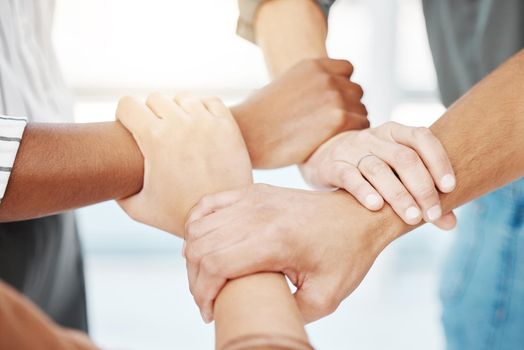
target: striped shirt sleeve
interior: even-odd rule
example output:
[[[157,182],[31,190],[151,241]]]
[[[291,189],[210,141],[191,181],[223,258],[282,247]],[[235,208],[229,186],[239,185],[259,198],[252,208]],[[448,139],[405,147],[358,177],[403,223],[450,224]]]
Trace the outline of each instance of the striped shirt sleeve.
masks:
[[[0,201],[3,199],[8,183],[11,172],[21,140],[24,131],[27,124],[27,119],[25,118],[13,117],[0,115]]]
[[[273,0],[238,0],[239,10],[239,16],[237,24],[237,34],[241,37],[255,44],[254,22],[255,16],[258,9],[264,2]],[[321,9],[327,17],[329,14],[329,10],[336,0],[316,0]]]

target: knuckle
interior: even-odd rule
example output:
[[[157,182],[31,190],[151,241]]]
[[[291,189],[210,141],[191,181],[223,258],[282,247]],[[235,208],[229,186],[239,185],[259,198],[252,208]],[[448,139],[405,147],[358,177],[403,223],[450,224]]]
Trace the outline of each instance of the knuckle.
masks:
[[[348,113],[345,111],[341,109],[336,109],[331,113],[331,117],[330,120],[332,124],[332,127],[338,129],[345,125],[348,118]]]
[[[344,63],[344,68],[348,70],[350,72],[350,76],[352,74],[354,70],[354,66],[353,65],[350,61],[346,60],[342,60],[343,65]]]
[[[186,233],[185,238],[187,242],[191,241],[197,236],[199,232],[198,227],[195,223],[188,223],[186,227]]]
[[[370,122],[368,118],[361,118],[361,121],[360,126],[362,129],[369,128],[370,126]],[[366,116],[367,114],[367,109],[366,111]],[[364,108],[365,110],[365,107]]]
[[[418,154],[414,151],[408,148],[399,148],[401,149],[396,150],[394,154],[394,160],[398,165],[403,166],[411,166],[417,164],[418,164],[419,160]]]
[[[187,260],[192,263],[198,263],[201,259],[202,258],[200,254],[194,247],[191,243],[188,242],[186,246],[185,255]]]
[[[417,192],[417,197],[418,197],[423,200],[430,200],[438,196],[437,195],[435,188],[431,186],[424,186],[415,191],[416,194]]]
[[[349,191],[354,192],[360,187],[355,178],[355,172],[349,169],[346,169],[342,171],[340,180],[343,187]]]
[[[129,112],[133,107],[137,105],[137,100],[135,97],[129,96],[124,96],[119,99],[117,106],[116,113],[117,118],[123,114]]]
[[[392,200],[397,203],[407,203],[411,202],[411,199],[409,194],[405,188],[401,188],[403,189],[398,189],[393,192],[392,196]]]
[[[126,107],[129,105],[134,103],[135,102],[135,98],[127,95],[120,98],[118,103],[118,107]]]
[[[209,256],[204,256],[200,261],[200,265],[201,269],[211,276],[218,276],[220,271],[220,267],[218,266],[218,262],[213,258]]]
[[[203,101],[213,104],[218,104],[223,105],[223,103],[221,99],[216,96],[210,96],[202,100]]]
[[[196,304],[200,307],[201,307],[205,304],[206,300],[205,296],[202,292],[198,291],[195,291],[193,294],[194,300]]]
[[[424,127],[415,127],[417,128],[413,128],[412,133],[415,138],[422,139],[432,138],[433,136],[432,132],[428,128]]]
[[[158,92],[153,92],[149,94],[146,99],[146,105],[155,104],[158,99],[162,97],[162,94]]]
[[[360,99],[364,97],[364,91],[361,85],[357,84],[356,83],[356,87],[357,93]]]
[[[369,142],[373,136],[369,128],[364,130],[358,131],[355,135],[356,140],[358,143],[362,143]]]
[[[404,127],[403,125],[393,121],[389,121],[385,123],[380,126],[386,129],[390,129],[398,127]]]
[[[374,159],[367,162],[369,163],[364,163],[364,168],[371,176],[375,176],[382,173],[386,172],[389,170],[389,166],[385,163],[382,161],[378,159]],[[371,157],[369,158],[373,158],[375,157]]]
[[[199,201],[197,205],[198,208],[203,210],[207,210],[211,206],[213,201],[211,196],[209,195],[204,195]]]

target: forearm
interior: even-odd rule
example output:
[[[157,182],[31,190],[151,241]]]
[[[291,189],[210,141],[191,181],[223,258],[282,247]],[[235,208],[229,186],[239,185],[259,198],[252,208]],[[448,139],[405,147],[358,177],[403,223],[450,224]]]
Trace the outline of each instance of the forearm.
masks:
[[[0,349],[33,349],[78,350],[94,350],[99,349],[96,345],[92,343],[86,335],[77,331],[60,327],[51,320],[40,310],[26,298],[7,285],[0,281]]]
[[[444,212],[448,211],[524,176],[524,51],[521,51],[478,84],[453,105],[448,110],[430,129],[438,137],[444,146],[452,163],[457,180],[457,187],[452,193],[440,195]],[[379,214],[395,231],[392,238],[412,230],[412,226],[404,225],[388,206]]]
[[[304,324],[296,304],[283,275],[275,273],[261,273],[230,281],[221,291],[215,302],[216,338],[216,348],[221,350],[234,349],[276,349],[299,350],[310,349],[304,328]]]
[[[278,76],[303,59],[327,57],[325,42],[327,34],[327,23],[324,14],[314,0],[272,0],[264,2],[258,9],[254,24],[256,41],[262,50],[269,70],[272,77]]]
[[[141,153],[129,132],[118,122],[109,122],[105,123],[75,124],[28,124],[24,133],[5,195],[0,205],[0,221],[14,221],[44,216],[107,200],[126,197],[139,191],[142,187],[143,171],[143,159]]]

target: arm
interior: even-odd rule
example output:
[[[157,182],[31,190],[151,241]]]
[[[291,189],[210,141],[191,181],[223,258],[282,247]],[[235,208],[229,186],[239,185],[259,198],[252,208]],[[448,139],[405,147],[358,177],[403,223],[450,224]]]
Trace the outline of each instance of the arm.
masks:
[[[327,34],[327,23],[323,12],[314,0],[273,0],[263,2],[258,9],[254,21],[255,40],[263,52],[269,70],[272,77],[278,76],[302,60],[327,57],[325,42]]]
[[[173,99],[157,93],[148,96],[146,105],[132,98],[125,98],[120,101],[117,111],[117,116],[133,135],[143,154],[145,162],[144,187],[139,193],[119,202],[130,216],[139,221],[179,235],[184,236],[184,224],[188,212],[204,194],[233,189],[252,183],[250,161],[241,133],[230,112],[218,99],[206,99],[201,101],[187,95],[177,96]],[[254,344],[264,349],[309,349],[301,317],[283,275],[263,273],[229,282],[217,300],[216,332],[218,349],[237,349],[254,348]],[[211,321],[209,314],[202,309],[203,320]]]
[[[208,197],[195,207],[189,221],[186,252],[192,271],[206,277],[207,290],[193,282],[192,290],[201,306],[215,297],[214,290],[220,290],[222,280],[261,271],[284,271],[298,288],[295,298],[306,320],[311,321],[333,312],[341,301],[359,285],[378,255],[390,242],[414,228],[402,222],[389,205],[378,212],[370,212],[345,192],[323,193],[283,189],[266,186],[256,186],[247,189]],[[521,51],[474,87],[447,111],[431,128],[446,150],[455,171],[457,182],[454,192],[440,195],[443,213],[498,188],[524,175],[524,51]],[[216,276],[206,274],[206,266],[213,266]],[[248,232],[239,242],[238,231]],[[214,250],[213,245],[220,240],[220,250]],[[219,222],[230,222],[219,226]]]
[[[107,123],[77,124],[28,124],[21,142],[5,195],[0,205],[0,221],[16,221],[48,215],[111,199],[116,199],[126,197],[139,191],[142,186],[143,168],[143,158],[130,133],[118,122]]]
[[[45,315],[29,300],[1,281],[0,282],[0,349],[33,349],[37,348],[44,349],[69,350],[94,350],[99,349],[96,345],[91,342],[86,335],[80,332],[63,328],[57,325]]]
[[[343,131],[369,127],[366,108],[361,102],[363,92],[361,87],[350,80],[354,68],[348,61],[328,59],[324,44],[327,30],[325,17],[318,5],[313,0],[274,0],[270,1],[250,0],[240,0],[240,16],[238,30],[239,34],[252,41],[256,41],[264,52],[273,80],[271,84],[257,91],[244,102],[231,109],[242,132],[255,168],[271,168],[303,163],[318,146],[333,136]]]

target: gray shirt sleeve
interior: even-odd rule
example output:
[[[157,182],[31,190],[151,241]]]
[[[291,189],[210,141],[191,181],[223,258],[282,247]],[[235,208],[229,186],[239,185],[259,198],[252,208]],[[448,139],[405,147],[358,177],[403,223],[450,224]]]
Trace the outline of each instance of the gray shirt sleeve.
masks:
[[[237,34],[247,40],[251,42],[255,43],[254,23],[254,19],[257,11],[260,5],[267,1],[279,1],[277,0],[238,0],[239,8],[239,16],[237,26]],[[329,13],[330,8],[336,0],[315,0],[318,4],[327,17]],[[311,1],[309,0],[303,0],[306,1]]]

